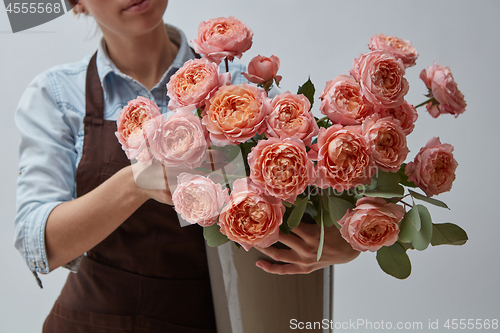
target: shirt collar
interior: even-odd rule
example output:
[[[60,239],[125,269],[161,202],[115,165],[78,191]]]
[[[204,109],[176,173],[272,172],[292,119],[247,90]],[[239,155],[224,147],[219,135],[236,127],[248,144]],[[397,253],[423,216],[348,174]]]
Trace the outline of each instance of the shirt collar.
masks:
[[[165,80],[183,66],[186,61],[195,57],[193,51],[188,44],[186,37],[181,30],[171,25],[165,24],[170,40],[179,47],[177,54],[172,63],[159,82],[152,90],[166,83]],[[104,38],[101,38],[97,51],[97,56],[96,61],[99,79],[100,79],[104,94],[104,98],[106,98],[107,92],[106,81],[106,77],[112,73],[127,80],[133,80],[131,77],[121,72],[112,61],[109,56]]]

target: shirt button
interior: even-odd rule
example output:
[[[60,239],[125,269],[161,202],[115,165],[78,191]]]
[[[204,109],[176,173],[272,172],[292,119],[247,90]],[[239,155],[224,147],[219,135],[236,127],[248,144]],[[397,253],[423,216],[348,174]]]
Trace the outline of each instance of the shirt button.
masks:
[[[45,269],[46,267],[45,263],[43,261],[39,261],[41,262],[38,262],[38,266],[42,269]]]

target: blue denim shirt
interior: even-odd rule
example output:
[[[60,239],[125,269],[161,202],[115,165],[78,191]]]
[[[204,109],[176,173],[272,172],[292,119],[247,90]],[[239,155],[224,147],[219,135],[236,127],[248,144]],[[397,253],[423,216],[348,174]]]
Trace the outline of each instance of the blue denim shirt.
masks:
[[[75,173],[82,155],[84,132],[86,70],[91,56],[87,56],[79,62],[56,66],[40,74],[31,82],[22,96],[15,114],[15,122],[21,134],[19,153],[19,174],[17,182],[17,190],[14,244],[24,258],[31,271],[45,273],[50,271],[45,248],[45,227],[48,216],[55,207],[61,203],[75,199],[76,195]],[[109,120],[116,120],[121,110],[128,102],[139,95],[153,100],[159,107],[163,113],[169,113],[166,85],[171,77],[187,60],[194,58],[194,54],[190,48],[183,33],[174,27],[166,25],[171,40],[179,46],[179,50],[172,64],[155,87],[150,92],[144,85],[119,71],[107,54],[104,40],[101,40],[97,53],[97,68],[104,94],[104,119]],[[239,84],[246,81],[240,73],[246,69],[243,65],[231,64],[230,70],[233,84]],[[66,265],[73,272],[77,271],[81,256]]]

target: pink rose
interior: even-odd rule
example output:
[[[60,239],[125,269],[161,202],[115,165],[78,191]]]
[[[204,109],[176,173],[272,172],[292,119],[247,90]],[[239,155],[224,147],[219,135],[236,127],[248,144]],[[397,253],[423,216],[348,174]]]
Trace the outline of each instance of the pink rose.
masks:
[[[378,115],[374,115],[366,120],[362,125],[363,133],[368,144],[371,157],[375,164],[382,170],[388,172],[397,172],[407,157],[408,151],[405,133],[400,125],[399,121],[391,117],[382,118]]]
[[[326,87],[321,94],[321,104],[320,109],[321,113],[327,116],[334,124],[351,125],[361,124],[364,119],[372,114],[373,112],[372,106],[364,102],[361,93],[361,86],[356,82],[352,76],[348,75],[341,75],[326,83]]]
[[[152,160],[152,156],[149,152],[145,138],[144,132],[147,122],[156,117],[162,115],[157,105],[149,99],[138,95],[136,99],[129,101],[127,105],[123,108],[117,118],[117,130],[115,134],[122,147],[129,159],[135,159],[148,165]]]
[[[308,157],[304,143],[296,138],[288,138],[282,139],[270,138],[267,140],[260,140],[248,156],[248,162],[251,170],[250,177],[257,188],[261,190],[265,193],[286,201],[294,202],[298,194],[302,193],[308,185],[310,185],[315,181],[316,175],[313,162]]]
[[[194,105],[197,108],[202,108],[205,104],[205,100],[210,98],[220,86],[230,84],[230,73],[219,74],[219,66],[216,64],[205,59],[188,60],[171,78],[167,86],[167,94],[170,98],[168,106],[172,110],[182,107]]]
[[[367,251],[375,252],[384,246],[389,246],[393,244],[398,240],[399,230],[399,223],[405,214],[404,207],[391,203],[387,203],[384,199],[380,198],[363,197],[357,201],[356,207],[352,210],[349,209],[342,219],[337,222],[341,225],[341,235],[357,251]]]
[[[387,108],[396,107],[402,104],[405,96],[409,89],[408,81],[404,78],[405,68],[402,61],[385,51],[377,50],[365,54],[354,60],[353,64],[353,68],[350,72],[353,77],[358,81],[361,87],[361,93],[366,100],[373,105]]]
[[[209,20],[206,22],[201,22],[198,29],[198,37],[192,41],[195,51],[204,56],[210,61],[219,64],[226,57],[231,61],[236,57],[241,58],[243,52],[247,51],[252,45],[253,32],[241,21],[231,16],[226,18],[222,17]]]
[[[439,138],[433,137],[428,142],[425,147],[421,148],[414,161],[407,164],[405,171],[409,181],[413,182],[425,192],[428,197],[442,193],[451,190],[453,181],[455,180],[455,173],[458,163],[454,158],[452,153],[454,149],[452,145],[448,144],[441,144]]]
[[[374,165],[369,153],[369,148],[364,138],[361,134],[361,126],[352,126],[342,127],[339,123],[326,129],[321,127],[318,139],[318,146],[319,146],[317,167],[318,173],[316,184],[322,188],[332,187],[339,192],[351,189],[357,186],[362,185],[369,184],[377,169]]]
[[[227,189],[223,191],[221,184],[216,184],[208,178],[202,176],[185,173],[181,173],[177,178],[177,187],[172,196],[172,198],[176,211],[180,214],[183,219],[192,224],[198,224],[202,226],[209,226],[215,223],[224,204],[229,198],[227,194]]]
[[[200,166],[204,160],[208,149],[207,138],[208,135],[206,129],[202,126],[199,118],[192,113],[193,107],[179,108],[176,113],[171,116],[165,121],[163,116],[156,117],[147,129],[147,136],[150,147],[150,150],[154,157],[167,167],[174,167],[184,165],[193,168]]]
[[[375,108],[375,112],[379,114],[383,118],[388,117],[392,117],[400,122],[402,128],[405,134],[408,135],[412,132],[415,126],[414,124],[418,118],[418,114],[416,108],[405,101],[404,101],[402,105],[394,108]]]
[[[416,49],[412,46],[411,41],[402,39],[397,37],[389,36],[381,34],[371,36],[368,46],[370,50],[384,50],[390,53],[401,60],[406,68],[414,66],[419,55]]]
[[[223,208],[220,214],[218,225],[222,234],[226,235],[231,240],[237,242],[247,251],[253,246],[268,247],[278,241],[279,231],[279,226],[281,225],[285,208],[282,204],[280,199],[260,193],[254,186],[249,178],[245,178],[236,180],[233,185],[230,202]]]
[[[269,137],[281,138],[294,137],[303,141],[305,145],[309,146],[313,137],[319,133],[319,128],[314,117],[310,111],[311,106],[309,100],[302,94],[295,95],[288,92],[278,95],[272,99],[270,116],[266,119],[267,124],[266,135]]]
[[[256,133],[261,134],[264,132],[266,126],[265,119],[269,112],[270,106],[270,101],[264,89],[247,84],[222,86],[212,98],[208,101],[203,113],[203,118],[202,122],[207,128],[210,133],[210,137],[214,144],[221,146],[229,144],[236,145],[252,138]]]
[[[435,101],[427,104],[426,107],[432,117],[437,118],[440,114],[447,113],[455,115],[455,117],[464,112],[467,105],[464,99],[464,95],[460,92],[449,68],[438,65],[434,61],[433,65],[428,67],[428,73],[425,69],[420,73],[420,77],[427,87],[431,92],[430,97],[434,97]]]
[[[274,78],[277,83],[281,82],[282,76],[277,76],[277,72],[280,66],[280,62],[279,58],[273,55],[270,57],[265,57],[258,55],[251,60],[248,66],[248,73],[241,73],[247,80],[253,83],[258,84],[262,84],[268,81],[272,81]]]

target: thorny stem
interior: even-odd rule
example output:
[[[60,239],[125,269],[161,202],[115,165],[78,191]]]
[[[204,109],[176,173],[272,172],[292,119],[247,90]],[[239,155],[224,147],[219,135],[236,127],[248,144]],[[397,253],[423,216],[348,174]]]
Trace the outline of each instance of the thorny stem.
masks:
[[[228,59],[227,56],[224,60],[225,62],[226,72],[229,72],[229,68]]]

